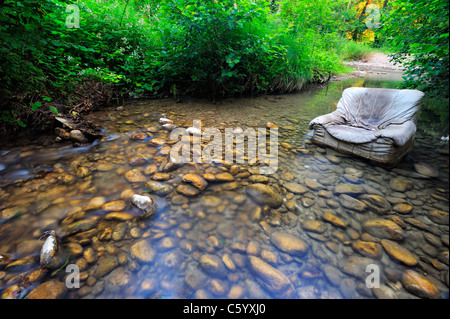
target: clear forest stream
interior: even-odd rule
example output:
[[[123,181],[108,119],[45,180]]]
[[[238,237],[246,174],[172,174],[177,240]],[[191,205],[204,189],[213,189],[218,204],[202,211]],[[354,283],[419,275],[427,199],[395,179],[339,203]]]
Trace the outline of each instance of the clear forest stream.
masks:
[[[313,144],[308,124],[314,117],[333,111],[344,89],[353,86],[392,88],[395,83],[388,80],[356,78],[313,87],[299,94],[262,96],[254,98],[232,98],[212,103],[204,100],[186,99],[180,104],[170,100],[130,100],[119,112],[114,105],[87,117],[104,129],[104,138],[89,145],[74,147],[69,143],[53,143],[55,136],[29,138],[0,144],[0,292],[2,298],[44,297],[69,298],[405,298],[431,297],[408,286],[408,269],[422,274],[442,296],[448,298],[449,192],[449,144],[440,136],[448,136],[448,126],[422,121],[420,116],[414,149],[398,167],[388,170]],[[278,169],[275,174],[261,175],[257,173],[258,164],[185,164],[167,172],[159,170],[170,149],[169,133],[158,123],[163,113],[178,126],[191,127],[194,120],[201,120],[203,128],[265,128],[268,122],[278,126]],[[60,237],[59,266],[52,269],[41,268],[39,254],[47,230],[55,230]],[[269,185],[283,198],[283,204],[276,209],[260,203],[247,196],[245,188],[254,183]],[[153,197],[157,210],[150,217],[140,218],[140,211],[129,202],[134,193]],[[67,265],[76,264],[80,272],[80,288],[67,288],[66,283],[68,278]],[[203,176],[208,185],[200,191],[181,180],[188,172]],[[380,275],[380,289],[366,287],[368,265],[376,265]],[[402,241],[389,235],[395,226],[401,229]],[[422,170],[438,171],[438,177],[429,177]],[[343,194],[356,200],[354,206],[343,199]],[[375,204],[366,198],[376,198]]]

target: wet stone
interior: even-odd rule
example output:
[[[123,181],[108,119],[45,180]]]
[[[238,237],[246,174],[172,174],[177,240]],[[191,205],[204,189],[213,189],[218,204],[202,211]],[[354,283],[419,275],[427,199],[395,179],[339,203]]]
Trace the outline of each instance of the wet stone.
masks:
[[[424,232],[424,237],[426,241],[435,247],[440,247],[441,245],[441,239],[436,236],[432,234],[426,232],[425,234]]]
[[[321,234],[325,232],[327,230],[327,226],[324,222],[317,220],[306,220],[301,223],[301,225],[304,230],[313,232]]]
[[[116,201],[115,201],[107,203],[102,206],[102,209],[106,211],[119,211],[123,210],[126,206],[126,204],[124,201],[120,200]]]
[[[389,240],[381,240],[381,244],[389,255],[390,256],[394,259],[408,266],[414,266],[418,264],[418,259],[408,250],[397,243]]]
[[[339,196],[339,201],[342,206],[349,209],[356,211],[360,213],[364,212],[367,208],[367,205],[361,201],[358,200],[348,195],[344,194],[343,194]]]
[[[37,256],[28,256],[12,262],[11,262],[5,266],[5,270],[12,271],[17,271],[32,267],[38,263],[38,259]]]
[[[12,208],[7,208],[1,211],[0,214],[0,225],[2,225],[4,223],[25,213],[26,209],[19,207],[10,207]]]
[[[156,173],[154,173],[151,178],[152,180],[161,181],[165,181],[170,179],[170,173],[166,173],[158,172]]]
[[[296,194],[303,194],[307,192],[309,190],[303,186],[299,184],[295,183],[287,182],[289,183],[284,183],[283,186],[284,187],[290,192]]]
[[[439,210],[433,210],[428,213],[428,218],[432,221],[438,224],[443,225],[449,225],[449,214],[450,213]]]
[[[196,196],[199,194],[200,194],[200,189],[190,185],[182,184],[183,185],[179,185],[176,189],[177,192],[183,195],[191,197]]]
[[[325,265],[323,269],[325,276],[331,284],[335,286],[339,286],[341,284],[340,283],[344,277],[344,274],[337,268],[331,265]]]
[[[390,182],[390,187],[395,191],[401,192],[405,192],[413,189],[413,182],[412,180],[401,177],[394,177],[396,178],[392,178]]]
[[[154,201],[148,196],[136,194],[134,194],[131,199],[131,203],[145,214],[151,214],[155,209]]]
[[[252,175],[247,179],[252,183],[268,183],[269,181],[269,177],[265,175]]]
[[[396,204],[393,208],[394,211],[400,214],[408,214],[412,212],[414,208],[410,205],[402,203],[398,203],[400,204]]]
[[[360,241],[359,240],[352,243],[352,248],[357,252],[366,257],[368,257],[376,259],[380,259],[382,255],[382,248],[380,244],[372,242]]]
[[[358,198],[368,206],[369,210],[373,211],[379,214],[386,214],[390,212],[392,208],[390,203],[383,197],[378,195],[366,194],[363,195]]]
[[[304,241],[287,233],[281,232],[276,232],[271,237],[271,243],[279,249],[284,252],[289,254],[293,256],[301,257],[307,253],[308,247]]]
[[[147,179],[141,172],[141,171],[137,169],[133,169],[128,171],[127,171],[124,176],[127,181],[131,183],[141,183],[146,181]]]
[[[319,190],[326,189],[326,187],[320,183],[310,178],[305,178],[305,185],[310,188],[314,190]]]
[[[80,244],[76,243],[68,243],[64,245],[69,251],[72,255],[72,256],[77,257],[83,254],[83,248]]]
[[[26,299],[58,299],[63,297],[67,291],[66,285],[62,282],[50,281],[41,284],[34,288],[26,297]]]
[[[128,213],[122,212],[112,212],[107,214],[103,217],[107,220],[118,220],[123,221],[130,220],[136,217],[136,216],[133,215]]]
[[[66,234],[64,235],[69,235],[80,232],[84,232],[92,229],[97,223],[97,221],[93,219],[85,219],[76,221],[75,222],[63,227],[62,233]]]
[[[362,280],[366,280],[368,274],[366,271],[367,266],[372,264],[379,265],[374,259],[365,257],[354,256],[350,256],[345,260],[341,260],[339,263],[339,267],[341,271],[347,274],[355,277]],[[380,269],[381,271],[381,266]]]
[[[391,288],[383,284],[381,284],[379,288],[374,287],[373,290],[373,292],[377,299],[390,299],[388,300],[394,299],[398,299],[398,297],[395,291]]]
[[[347,194],[356,195],[361,194],[365,192],[364,188],[362,185],[350,184],[337,184],[334,191],[337,194]]]
[[[401,227],[392,221],[384,219],[370,219],[364,223],[363,228],[371,235],[377,237],[381,239],[388,239],[398,241],[403,241],[406,237]]]
[[[301,202],[303,207],[312,207],[310,206],[314,205],[315,202],[316,201],[310,198],[303,197],[302,199],[301,197]]]
[[[161,182],[150,180],[146,182],[145,185],[149,190],[152,193],[154,193],[161,196],[165,196],[172,192],[174,187],[169,184]]]
[[[110,272],[119,265],[119,263],[117,257],[113,256],[106,256],[108,257],[101,258],[98,264],[97,268],[95,272],[95,276],[96,278],[100,278],[104,276]]]
[[[413,270],[408,269],[403,272],[401,279],[401,281],[405,289],[413,294],[422,298],[433,299],[441,299],[441,295],[437,287],[428,279],[424,276]]]
[[[283,198],[274,188],[270,186],[265,184],[258,183],[247,186],[245,190],[247,195],[252,198],[256,202],[260,204],[267,205],[273,208],[277,208],[281,206],[283,202]]]
[[[215,175],[215,181],[218,182],[230,182],[234,180],[234,176],[231,174],[227,172],[223,172]]]
[[[149,144],[156,146],[163,146],[167,141],[163,138],[154,138],[149,141]]]
[[[249,256],[250,267],[254,272],[257,276],[264,288],[271,292],[276,293],[278,297],[285,298],[291,298],[295,292],[293,285],[289,279],[280,271],[265,262],[259,258],[255,256]]]
[[[206,254],[201,256],[199,261],[200,263],[200,267],[208,274],[215,277],[219,277],[221,278],[225,277],[227,273],[225,267],[224,263],[222,261],[218,256]]]
[[[86,137],[84,135],[80,130],[71,130],[69,134],[70,139],[74,142],[81,143],[87,143],[88,141]]]
[[[147,159],[141,155],[137,155],[133,156],[128,159],[128,163],[132,166],[137,166],[145,164],[147,161]]]
[[[428,177],[435,178],[439,177],[439,170],[436,168],[428,164],[424,163],[415,163],[414,166],[415,171],[420,174]]]
[[[153,261],[155,256],[155,252],[150,245],[147,240],[140,240],[131,246],[130,251],[131,255],[139,261],[145,263],[149,263]]]
[[[338,227],[343,228],[347,227],[346,223],[343,220],[329,212],[325,212],[323,216],[322,217],[324,220]]]
[[[92,198],[84,208],[86,211],[91,210],[95,210],[101,208],[106,201],[107,200],[103,197],[94,197],[96,198]]]
[[[193,186],[197,188],[201,191],[205,189],[207,187],[208,183],[200,176],[196,174],[185,174],[182,179],[184,182],[192,184]]]
[[[447,265],[448,267],[449,265],[449,251],[447,250],[448,251],[441,252],[438,256],[438,260]]]

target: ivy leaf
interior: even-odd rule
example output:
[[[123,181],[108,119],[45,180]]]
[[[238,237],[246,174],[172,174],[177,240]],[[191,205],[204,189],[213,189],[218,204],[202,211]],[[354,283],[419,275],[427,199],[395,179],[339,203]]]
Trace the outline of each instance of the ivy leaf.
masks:
[[[34,111],[41,107],[42,105],[42,103],[40,102],[36,102],[32,104],[32,110]]]
[[[49,106],[49,107],[51,111],[52,112],[56,115],[59,115],[58,110],[53,106]]]

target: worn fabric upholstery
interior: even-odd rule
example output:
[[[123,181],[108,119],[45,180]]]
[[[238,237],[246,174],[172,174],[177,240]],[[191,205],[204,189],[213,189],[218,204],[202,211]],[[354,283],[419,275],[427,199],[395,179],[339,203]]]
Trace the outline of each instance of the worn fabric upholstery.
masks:
[[[390,167],[397,165],[407,154],[413,146],[413,139],[416,131],[417,115],[424,93],[417,90],[404,90],[354,87],[344,90],[335,112],[317,117],[310,122],[309,128],[314,130],[313,142],[320,145],[329,146],[344,153],[366,158],[377,164]]]

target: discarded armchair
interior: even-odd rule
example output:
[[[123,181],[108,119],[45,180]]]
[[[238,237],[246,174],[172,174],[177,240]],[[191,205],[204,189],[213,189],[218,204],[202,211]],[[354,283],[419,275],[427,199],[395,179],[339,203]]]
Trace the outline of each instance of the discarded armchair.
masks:
[[[344,90],[335,112],[317,117],[310,122],[309,128],[314,129],[313,142],[319,145],[330,147],[342,153],[365,158],[376,164],[386,167],[393,167],[399,164],[413,147],[417,121],[417,115],[424,93],[417,90],[402,90],[353,87]]]

